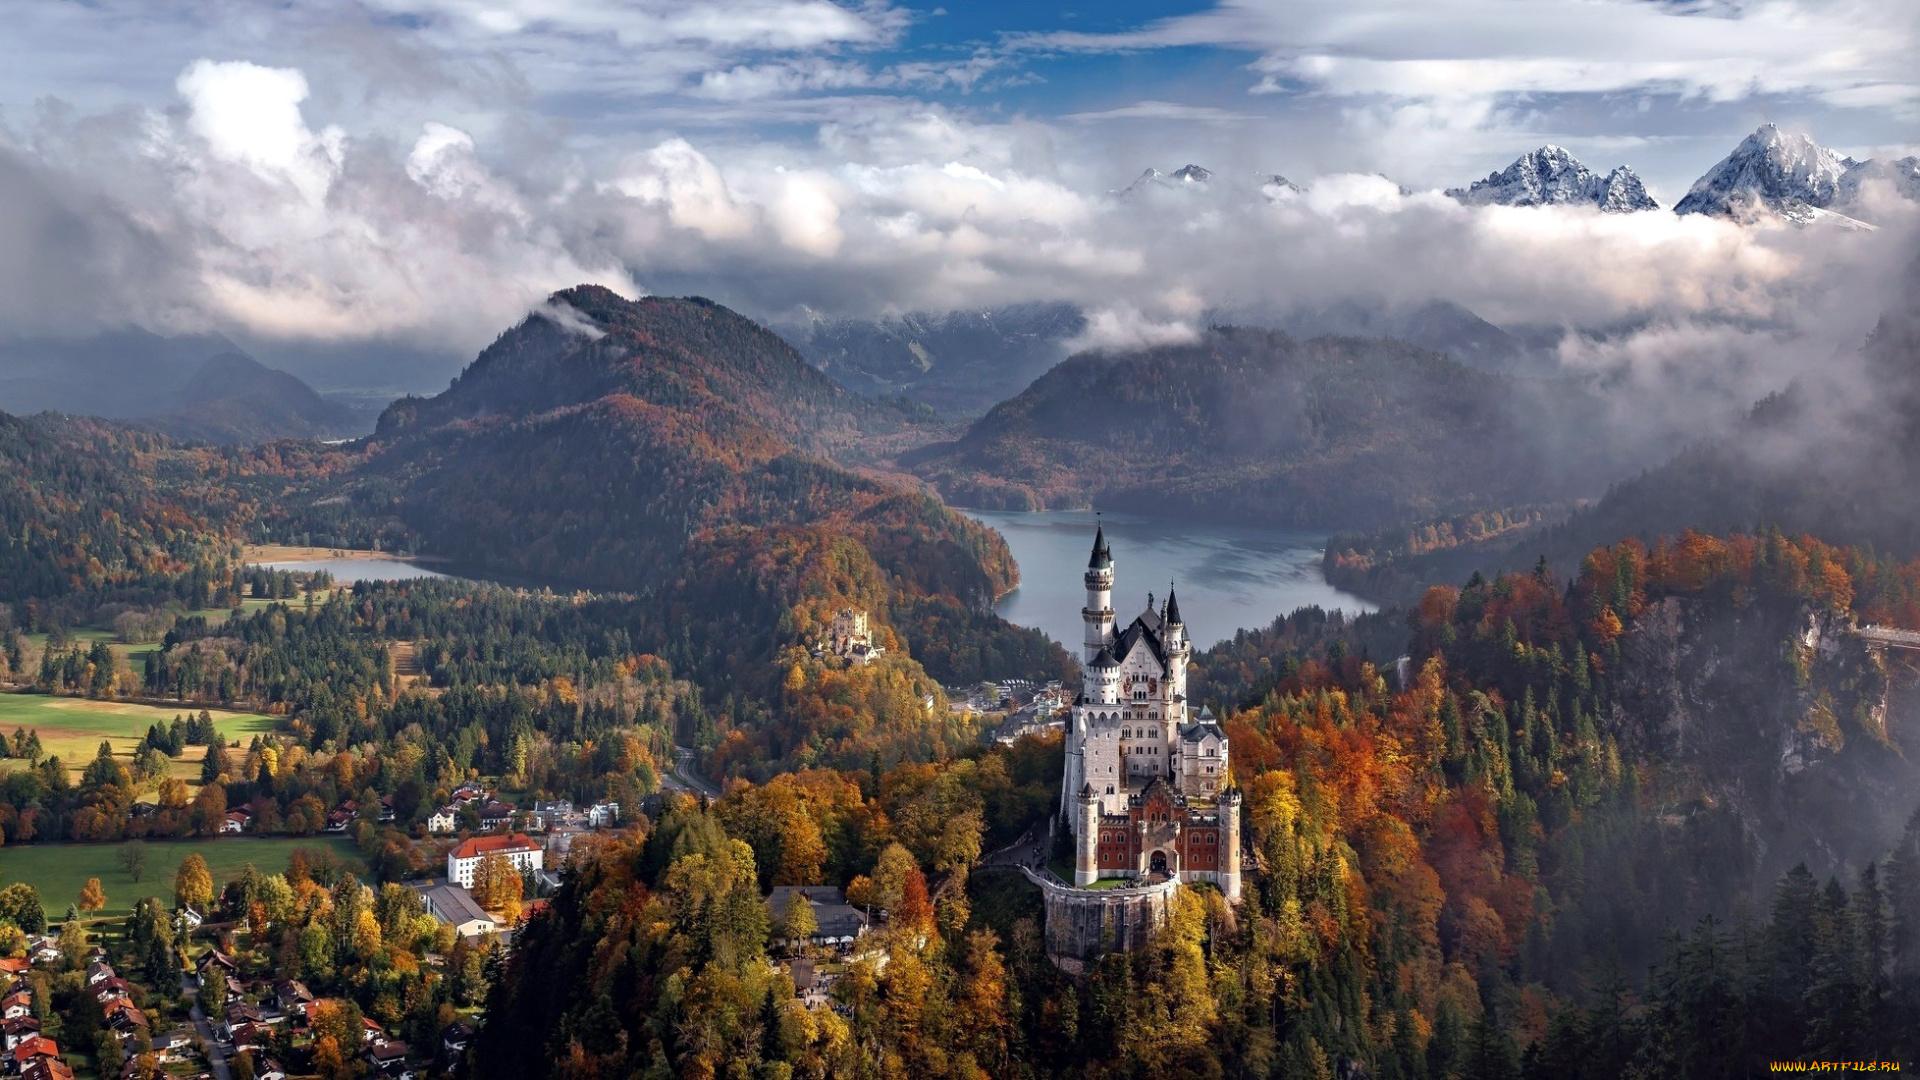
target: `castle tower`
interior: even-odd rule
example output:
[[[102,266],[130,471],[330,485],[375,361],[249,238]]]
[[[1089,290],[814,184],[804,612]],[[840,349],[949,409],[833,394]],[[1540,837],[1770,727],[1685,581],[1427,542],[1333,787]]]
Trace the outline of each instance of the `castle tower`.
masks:
[[[1219,797],[1219,812],[1221,831],[1221,867],[1218,884],[1228,901],[1237,902],[1241,897],[1242,888],[1241,819],[1242,794],[1237,787],[1227,787]]]
[[[1185,706],[1187,666],[1191,656],[1191,641],[1187,634],[1174,589],[1170,584],[1164,615],[1165,634],[1167,649],[1167,677],[1164,684],[1168,719],[1173,723],[1185,722],[1186,717]]]
[[[1103,646],[1112,641],[1115,619],[1112,604],[1112,589],[1114,581],[1113,563],[1102,526],[1097,528],[1091,556],[1084,578],[1087,595],[1086,603],[1082,613],[1085,627],[1083,663],[1091,664]]]
[[[1093,884],[1098,878],[1098,850],[1100,807],[1099,800],[1092,786],[1088,784],[1083,787],[1078,795],[1076,851],[1075,860],[1074,886],[1083,887]]]

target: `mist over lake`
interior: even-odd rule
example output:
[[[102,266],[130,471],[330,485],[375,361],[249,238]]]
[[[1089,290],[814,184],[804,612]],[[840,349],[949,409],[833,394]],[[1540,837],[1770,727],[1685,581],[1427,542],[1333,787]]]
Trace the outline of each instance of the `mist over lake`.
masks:
[[[1265,528],[1159,520],[1109,512],[1101,514],[1116,566],[1114,609],[1122,627],[1145,608],[1149,591],[1157,604],[1164,601],[1170,579],[1177,588],[1181,611],[1196,647],[1205,647],[1232,636],[1237,629],[1261,626],[1298,608],[1313,605],[1352,612],[1372,611],[1375,605],[1328,585],[1321,571],[1322,535]],[[1001,600],[995,610],[1014,623],[1039,629],[1077,653],[1084,633],[1079,613],[1085,599],[1084,574],[1096,525],[1095,512],[1078,510],[1036,512],[962,511],[1003,534],[1020,568],[1020,586]]]

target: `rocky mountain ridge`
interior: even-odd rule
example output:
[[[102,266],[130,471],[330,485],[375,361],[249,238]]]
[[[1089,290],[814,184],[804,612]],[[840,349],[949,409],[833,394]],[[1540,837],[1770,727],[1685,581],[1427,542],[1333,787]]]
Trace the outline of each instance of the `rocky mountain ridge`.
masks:
[[[1448,189],[1445,194],[1469,205],[1540,206],[1549,205],[1592,205],[1604,212],[1617,213],[1659,209],[1659,203],[1648,194],[1638,176],[1628,166],[1620,166],[1604,177],[1590,170],[1566,149],[1550,144],[1520,157],[1505,169],[1463,188]]]

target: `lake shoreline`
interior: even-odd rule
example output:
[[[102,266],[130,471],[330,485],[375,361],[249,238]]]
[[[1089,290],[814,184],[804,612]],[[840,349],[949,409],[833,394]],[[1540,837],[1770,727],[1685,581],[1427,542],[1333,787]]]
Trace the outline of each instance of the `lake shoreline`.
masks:
[[[263,565],[288,562],[323,562],[388,561],[422,564],[445,563],[450,562],[445,557],[407,554],[361,549],[351,549],[310,546],[265,544],[245,546],[242,553],[242,562],[251,565]]]
[[[1090,510],[1005,511],[960,510],[971,519],[996,530],[1006,539],[1019,570],[1019,584],[994,601],[994,610],[1014,624],[1038,629],[1071,650],[1078,649],[1083,632],[1078,613],[1084,602],[1083,574],[1096,524],[1104,525],[1117,569],[1114,607],[1120,623],[1130,622],[1151,592],[1161,602],[1170,583],[1176,586],[1182,611],[1197,647],[1231,639],[1238,630],[1262,628],[1302,607],[1317,606],[1356,614],[1377,610],[1376,603],[1328,583],[1324,568],[1325,534],[1231,523],[1210,523]]]

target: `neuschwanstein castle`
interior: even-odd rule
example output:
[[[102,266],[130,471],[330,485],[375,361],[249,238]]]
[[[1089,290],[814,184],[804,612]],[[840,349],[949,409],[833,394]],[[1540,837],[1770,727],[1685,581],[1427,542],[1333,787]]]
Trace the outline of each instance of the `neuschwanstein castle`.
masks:
[[[1068,720],[1062,813],[1075,839],[1075,886],[1087,886],[1104,877],[1215,883],[1229,899],[1238,900],[1241,890],[1240,793],[1229,784],[1228,739],[1206,708],[1190,717],[1186,693],[1191,646],[1173,589],[1157,610],[1149,593],[1146,609],[1117,633],[1112,597],[1115,566],[1102,528],[1097,531],[1085,579],[1083,686]]]

